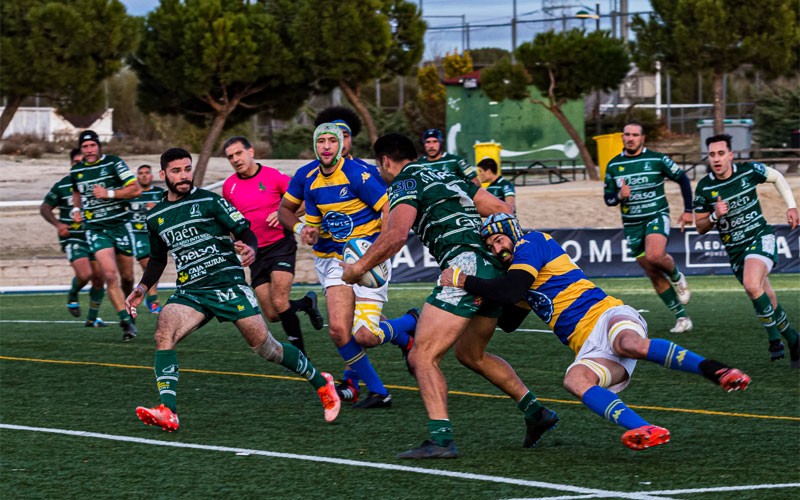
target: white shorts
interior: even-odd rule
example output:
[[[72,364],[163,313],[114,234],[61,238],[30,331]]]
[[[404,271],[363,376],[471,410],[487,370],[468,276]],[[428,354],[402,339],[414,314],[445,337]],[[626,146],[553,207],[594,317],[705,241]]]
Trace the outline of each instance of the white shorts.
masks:
[[[371,288],[358,285],[350,285],[341,280],[343,269],[340,265],[342,261],[335,258],[325,258],[315,257],[315,269],[320,283],[324,289],[334,286],[352,286],[357,299],[366,299],[381,302],[388,302],[388,285],[391,278],[391,266],[389,266],[389,275],[386,284],[379,288]]]
[[[567,368],[566,373],[579,363],[581,359],[601,358],[613,361],[621,365],[626,371],[628,375],[627,379],[617,384],[607,387],[612,392],[617,393],[624,389],[629,384],[636,365],[637,360],[617,355],[612,348],[614,338],[609,338],[609,323],[612,317],[619,316],[626,316],[643,327],[644,333],[644,338],[647,338],[647,324],[640,314],[632,307],[625,305],[612,307],[601,315],[576,357],[574,362]]]

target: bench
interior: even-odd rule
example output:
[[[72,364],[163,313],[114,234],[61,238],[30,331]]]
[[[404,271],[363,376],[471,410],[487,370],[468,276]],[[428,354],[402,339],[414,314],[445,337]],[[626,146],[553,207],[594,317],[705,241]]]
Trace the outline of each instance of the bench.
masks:
[[[556,159],[550,160],[504,161],[502,167],[503,176],[509,180],[513,185],[528,185],[528,176],[533,177],[547,175],[549,184],[557,184],[565,182],[577,180],[577,173],[582,172],[584,181],[587,177],[586,169],[584,165],[576,164],[574,160],[568,160]]]

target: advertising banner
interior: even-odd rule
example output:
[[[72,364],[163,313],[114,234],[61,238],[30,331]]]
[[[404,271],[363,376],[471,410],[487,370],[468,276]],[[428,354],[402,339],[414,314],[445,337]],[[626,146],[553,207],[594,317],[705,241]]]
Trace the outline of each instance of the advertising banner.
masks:
[[[578,264],[589,277],[643,277],[643,271],[634,259],[627,255],[627,244],[621,228],[607,229],[568,228],[564,229],[542,229],[562,245],[574,262]],[[673,228],[668,241],[667,252],[673,256],[682,272],[688,275],[706,275],[731,274],[727,254],[716,230],[702,235],[692,228],[682,231]],[[392,260],[393,272],[392,283],[433,282],[438,278],[439,269],[435,261],[413,232],[409,237],[405,246]],[[775,225],[774,229],[776,236],[778,263],[772,273],[800,273],[800,230],[789,231],[789,225]]]

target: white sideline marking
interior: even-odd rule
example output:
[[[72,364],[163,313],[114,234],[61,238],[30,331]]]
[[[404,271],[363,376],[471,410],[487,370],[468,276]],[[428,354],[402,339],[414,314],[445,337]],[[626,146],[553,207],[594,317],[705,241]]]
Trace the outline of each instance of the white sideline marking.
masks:
[[[164,441],[126,436],[72,430],[24,426],[9,424],[0,424],[0,428],[5,429],[49,433],[150,445],[224,452],[242,455],[252,455],[299,460],[386,470],[408,472],[438,476],[516,485],[520,486],[540,488],[583,494],[583,498],[621,498],[637,500],[668,500],[668,497],[652,496],[647,493],[632,493],[586,488],[576,486],[478,474],[414,467],[383,463],[366,462],[344,459],[239,448]]]
[[[56,321],[38,320],[0,320],[0,323],[30,323],[35,324],[39,323],[60,324],[77,324],[75,325],[83,324],[83,320],[60,320]]]
[[[689,489],[650,491],[646,492],[647,495],[655,495],[655,498],[660,498],[664,499],[668,498],[659,496],[661,495],[686,494],[716,492],[731,492],[761,490],[791,488],[800,488],[800,483],[780,483],[776,484],[748,485],[722,487],[697,488]],[[603,498],[603,494],[593,494],[589,495],[562,496],[534,497],[528,497],[510,498],[505,500],[577,500],[595,498]]]

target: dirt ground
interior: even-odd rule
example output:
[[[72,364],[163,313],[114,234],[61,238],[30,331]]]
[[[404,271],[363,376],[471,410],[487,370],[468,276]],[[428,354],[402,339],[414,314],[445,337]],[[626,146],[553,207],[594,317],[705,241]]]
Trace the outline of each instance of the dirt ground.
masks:
[[[55,230],[39,214],[38,206],[50,187],[69,171],[65,155],[37,159],[0,156],[0,202],[16,202],[19,206],[0,208],[0,230],[4,237],[0,243],[0,286],[45,285],[66,285],[72,274],[58,244]],[[528,178],[537,185],[517,186],[517,211],[524,228],[559,227],[617,227],[621,224],[618,207],[607,207],[602,200],[602,182],[583,180],[551,185],[545,175],[540,178]],[[785,223],[785,205],[773,185],[760,185],[758,191],[768,222],[775,224]],[[205,180],[205,186],[224,180],[233,171],[224,158],[212,158]],[[302,248],[298,256],[297,282],[316,283],[310,252]],[[677,183],[667,182],[667,193],[673,212],[673,221],[677,220],[682,201]],[[300,166],[306,162],[302,160],[270,160],[263,162],[291,175]],[[158,167],[158,156],[135,156],[124,158],[132,169],[144,163]],[[794,174],[787,178],[796,196],[800,199],[800,175]],[[174,269],[170,266],[165,273],[165,281],[174,281]]]

